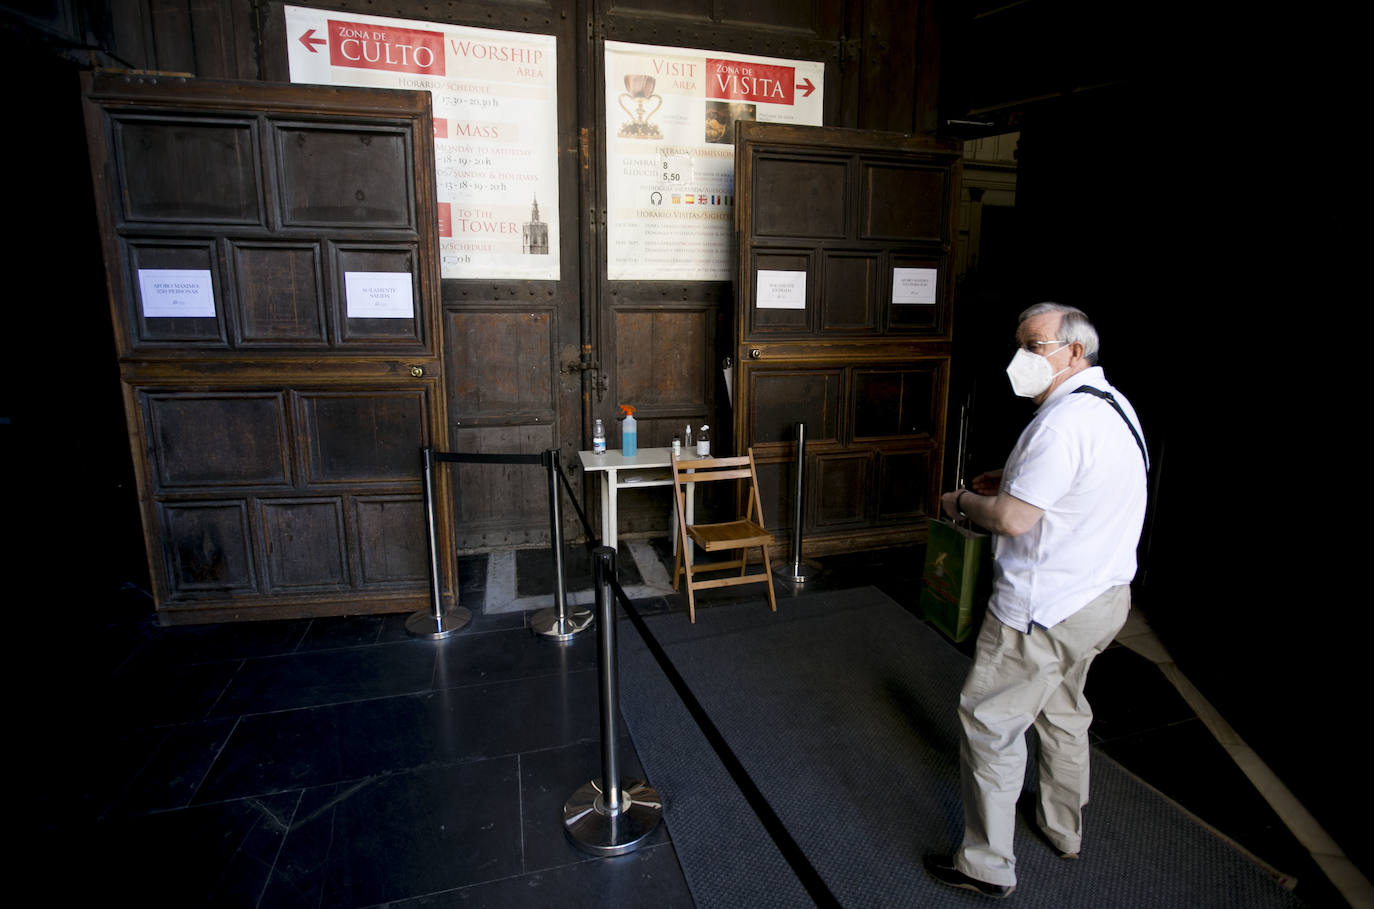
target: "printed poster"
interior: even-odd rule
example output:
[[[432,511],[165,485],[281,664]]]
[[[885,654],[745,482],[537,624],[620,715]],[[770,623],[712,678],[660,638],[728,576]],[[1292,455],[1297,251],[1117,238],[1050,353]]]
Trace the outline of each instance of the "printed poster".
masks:
[[[441,275],[445,278],[558,279],[560,260],[556,72],[556,42],[553,36],[461,27],[454,25],[285,6],[285,17],[291,81],[301,83],[429,90],[434,118]]]
[[[607,269],[611,280],[729,280],[733,278],[734,122],[744,120],[810,125],[822,125],[824,63],[606,41]]]

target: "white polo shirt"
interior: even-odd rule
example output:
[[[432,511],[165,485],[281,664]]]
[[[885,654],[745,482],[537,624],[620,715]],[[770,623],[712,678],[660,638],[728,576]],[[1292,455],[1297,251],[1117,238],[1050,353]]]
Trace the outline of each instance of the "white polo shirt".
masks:
[[[1146,505],[1146,470],[1141,451],[1120,415],[1109,403],[1089,394],[1072,392],[1085,384],[1111,393],[1140,433],[1140,424],[1132,406],[1120,392],[1108,385],[1101,367],[1092,367],[1068,378],[1039,408],[1020,437],[1005,466],[1000,489],[1045,511],[1034,528],[1019,536],[994,536],[995,579],[988,610],[1006,625],[1028,631],[1032,622],[1048,628],[1067,618],[1109,589],[1132,581],[1136,571],[1136,552]]]

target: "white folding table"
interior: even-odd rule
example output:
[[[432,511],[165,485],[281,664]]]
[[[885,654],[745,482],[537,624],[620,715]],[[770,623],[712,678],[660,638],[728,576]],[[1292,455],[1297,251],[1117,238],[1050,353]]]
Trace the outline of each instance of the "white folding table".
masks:
[[[671,448],[641,448],[632,456],[625,456],[621,449],[608,449],[604,452],[580,451],[579,456],[584,471],[601,473],[602,544],[614,548],[617,544],[617,495],[619,490],[672,486]],[[693,519],[694,505],[689,483],[685,497],[688,523]],[[676,513],[671,521],[672,537],[675,545],[677,530]]]

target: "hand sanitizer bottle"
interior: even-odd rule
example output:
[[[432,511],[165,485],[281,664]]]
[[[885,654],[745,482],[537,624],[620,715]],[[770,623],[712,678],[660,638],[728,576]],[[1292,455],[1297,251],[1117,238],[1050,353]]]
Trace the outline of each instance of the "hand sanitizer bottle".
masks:
[[[622,454],[626,457],[635,456],[637,452],[637,425],[633,416],[634,408],[629,405],[621,405],[620,408],[625,415],[622,428]]]
[[[700,429],[696,445],[696,450],[698,458],[705,458],[710,456],[710,443],[708,435],[709,425],[703,424]]]

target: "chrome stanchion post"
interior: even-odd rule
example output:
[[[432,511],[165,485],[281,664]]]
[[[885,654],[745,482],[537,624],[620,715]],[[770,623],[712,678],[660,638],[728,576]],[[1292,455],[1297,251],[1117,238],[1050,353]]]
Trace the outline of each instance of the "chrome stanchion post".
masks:
[[[602,546],[593,552],[597,610],[602,775],[579,788],[563,807],[565,832],[579,848],[600,856],[620,855],[634,850],[651,834],[661,818],[662,805],[657,792],[642,781],[620,782],[617,748],[618,734],[618,672],[616,642],[615,601],[611,584],[614,575],[615,549]]]
[[[791,558],[790,563],[775,570],[775,575],[794,584],[801,584],[819,574],[819,568],[815,563],[805,562],[802,557],[802,539],[805,508],[805,486],[804,482],[805,462],[805,424],[798,422],[796,426],[796,462],[794,470],[795,483],[794,487]]]
[[[424,507],[428,536],[431,610],[420,610],[408,617],[406,627],[411,634],[436,639],[443,638],[465,627],[471,620],[471,610],[456,605],[445,612],[442,603],[434,488],[433,450],[425,446],[422,450],[422,474]]]
[[[537,612],[530,618],[530,628],[534,633],[561,641],[566,641],[590,626],[594,615],[590,610],[580,609],[568,614],[566,602],[566,588],[563,558],[564,551],[559,480],[559,450],[549,449],[544,452],[543,462],[547,470],[550,519],[550,534],[555,579],[554,606]]]

